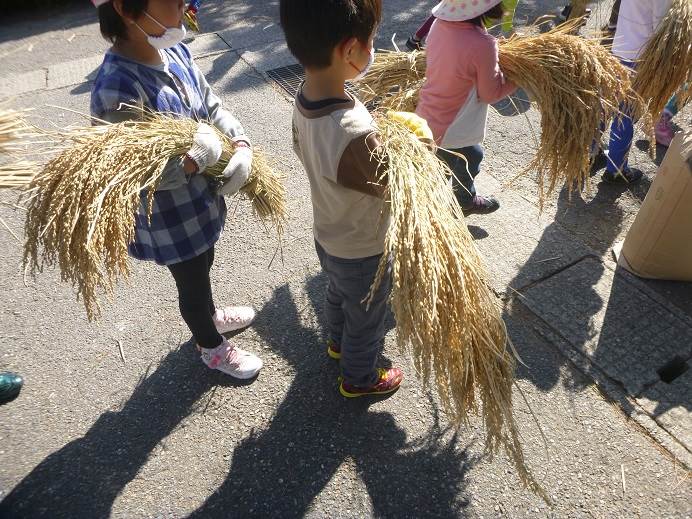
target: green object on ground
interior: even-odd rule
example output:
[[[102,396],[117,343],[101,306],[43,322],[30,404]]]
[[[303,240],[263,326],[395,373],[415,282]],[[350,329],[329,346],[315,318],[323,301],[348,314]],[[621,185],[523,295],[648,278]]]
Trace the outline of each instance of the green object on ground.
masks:
[[[17,397],[23,385],[23,378],[18,374],[10,372],[0,373],[0,403],[7,402]]]

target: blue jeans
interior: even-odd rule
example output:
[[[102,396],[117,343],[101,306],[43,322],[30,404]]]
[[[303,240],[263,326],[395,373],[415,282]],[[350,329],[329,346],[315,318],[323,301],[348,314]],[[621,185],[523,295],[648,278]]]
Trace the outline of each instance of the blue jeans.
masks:
[[[378,377],[376,363],[384,342],[387,301],[391,288],[391,280],[389,271],[385,274],[368,310],[363,302],[375,277],[382,255],[353,259],[339,258],[328,254],[316,241],[315,246],[322,268],[328,279],[325,307],[325,315],[330,339],[341,346],[340,370],[345,382],[357,386],[367,386],[375,383]]]
[[[631,107],[625,104],[621,104],[619,108],[622,114],[615,117],[611,125],[609,145],[609,159],[606,166],[606,171],[613,174],[619,171],[628,169],[627,159],[634,133],[632,116],[630,115],[632,111]],[[634,62],[621,60],[622,64],[632,69],[636,68]]]
[[[446,150],[439,148],[437,154],[438,158],[445,162],[454,174],[452,178],[452,184],[456,198],[462,208],[469,208],[472,204],[473,198],[476,194],[476,190],[474,180],[480,171],[480,165],[484,157],[483,147],[479,144],[475,145],[451,150],[449,151],[462,155],[464,158],[455,155]]]

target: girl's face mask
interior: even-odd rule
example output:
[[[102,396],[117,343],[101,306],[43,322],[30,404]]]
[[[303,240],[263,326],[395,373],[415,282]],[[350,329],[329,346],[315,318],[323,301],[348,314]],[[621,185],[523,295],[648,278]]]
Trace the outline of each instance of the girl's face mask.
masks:
[[[164,26],[145,11],[144,14],[155,23],[165,30],[161,36],[153,36],[146,33],[135,21],[135,25],[139,28],[142,33],[146,35],[148,43],[157,50],[163,50],[174,46],[181,42],[186,37],[186,27],[182,24],[178,27],[169,28]]]

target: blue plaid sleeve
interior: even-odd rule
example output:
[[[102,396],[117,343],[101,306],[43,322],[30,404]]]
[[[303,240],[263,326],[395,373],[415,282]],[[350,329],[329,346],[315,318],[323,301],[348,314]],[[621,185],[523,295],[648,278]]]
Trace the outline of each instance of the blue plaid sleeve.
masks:
[[[101,119],[110,120],[108,113],[128,110],[123,105],[128,105],[151,108],[151,102],[144,88],[140,83],[139,79],[129,68],[118,66],[116,61],[108,54],[98,73],[92,88],[90,109],[92,116]],[[119,120],[129,117],[115,118]]]

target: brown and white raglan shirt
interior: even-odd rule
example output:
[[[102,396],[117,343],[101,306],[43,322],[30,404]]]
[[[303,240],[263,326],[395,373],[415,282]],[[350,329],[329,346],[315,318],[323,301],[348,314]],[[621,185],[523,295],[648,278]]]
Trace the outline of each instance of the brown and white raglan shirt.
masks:
[[[312,103],[304,99],[301,88],[296,96],[293,117],[293,137],[294,149],[306,170],[310,183],[314,222],[313,229],[315,239],[329,255],[347,259],[361,258],[382,254],[384,247],[384,239],[390,220],[388,206],[383,200],[384,188],[378,172],[379,160],[371,154],[379,145],[372,116],[361,102],[352,97],[348,100],[334,99]]]

